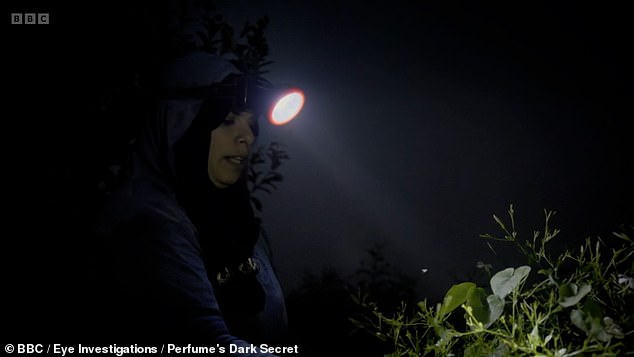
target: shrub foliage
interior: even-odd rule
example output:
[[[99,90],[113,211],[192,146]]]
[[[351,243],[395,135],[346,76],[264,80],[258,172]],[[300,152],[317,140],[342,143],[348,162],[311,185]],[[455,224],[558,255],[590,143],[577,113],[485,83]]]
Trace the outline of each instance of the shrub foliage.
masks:
[[[388,356],[419,356],[430,355],[453,356],[571,356],[584,355],[619,356],[632,354],[634,322],[631,305],[634,301],[634,241],[627,228],[613,234],[617,244],[608,246],[601,238],[588,238],[576,249],[569,249],[552,256],[549,243],[558,237],[560,231],[550,226],[555,212],[546,210],[544,232],[534,231],[531,239],[521,240],[516,232],[513,205],[509,207],[507,223],[494,214],[494,219],[501,230],[501,235],[484,234],[480,236],[486,240],[508,242],[516,245],[527,259],[527,265],[514,266],[492,273],[490,265],[480,264],[491,275],[487,285],[469,281],[461,282],[450,287],[441,302],[432,305],[424,298],[412,311],[405,304],[395,313],[385,313],[366,295],[356,300],[364,309],[361,318],[352,319],[357,326],[392,346]]]

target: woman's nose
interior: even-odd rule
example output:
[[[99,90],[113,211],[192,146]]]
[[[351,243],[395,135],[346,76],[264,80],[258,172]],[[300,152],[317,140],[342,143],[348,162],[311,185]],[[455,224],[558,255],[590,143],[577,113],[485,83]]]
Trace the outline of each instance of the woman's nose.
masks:
[[[248,145],[249,146],[253,145],[254,139],[255,139],[254,134],[250,126],[248,121],[244,120],[245,121],[241,120],[239,126],[238,124],[238,128],[237,139],[239,143],[243,143]]]

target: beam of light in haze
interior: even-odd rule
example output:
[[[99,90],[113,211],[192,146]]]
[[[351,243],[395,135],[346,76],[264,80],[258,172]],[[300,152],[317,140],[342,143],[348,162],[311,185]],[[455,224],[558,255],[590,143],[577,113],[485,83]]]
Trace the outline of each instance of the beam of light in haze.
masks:
[[[410,262],[401,267],[412,274],[420,274],[420,265],[438,267],[438,260],[426,255],[421,247],[430,230],[425,220],[418,216],[410,203],[404,201],[397,188],[385,184],[389,177],[380,177],[356,157],[360,137],[341,126],[341,118],[351,116],[338,106],[327,105],[316,94],[311,96],[310,108],[302,112],[302,120],[294,126],[292,142],[289,136],[275,140],[286,141],[295,154],[289,164],[289,170],[298,169],[303,172],[287,173],[290,178],[297,178],[317,191],[330,192],[331,195],[315,197],[307,196],[303,206],[311,209],[292,213],[301,221],[301,215],[320,217],[312,220],[308,227],[315,229],[315,235],[320,243],[311,246],[311,255],[303,257],[305,265],[314,267],[335,266],[347,272],[354,271],[364,257],[364,251],[377,240],[388,242],[395,255],[392,259]],[[305,234],[298,230],[293,235]],[[345,226],[344,221],[352,222]]]

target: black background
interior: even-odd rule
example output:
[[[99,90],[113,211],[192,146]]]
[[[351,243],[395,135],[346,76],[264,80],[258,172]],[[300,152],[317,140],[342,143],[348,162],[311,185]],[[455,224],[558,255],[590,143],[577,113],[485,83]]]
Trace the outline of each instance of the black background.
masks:
[[[427,227],[391,236],[379,234],[345,243],[336,257],[351,255],[344,268],[353,268],[372,238],[393,243],[394,259],[409,272],[425,266],[425,258],[441,265],[434,268],[442,272],[424,287],[431,297],[443,293],[460,265],[473,266],[474,244],[464,242],[493,227],[488,220],[492,212],[502,216],[510,200],[524,211],[528,228],[541,221],[541,208],[560,210],[559,221],[567,233],[563,245],[577,246],[587,234],[607,236],[621,224],[631,223],[633,215],[632,144],[631,22],[624,7],[615,3],[581,4],[577,2],[500,4],[353,2],[338,5],[311,1],[286,11],[282,2],[270,2],[271,6],[249,3],[269,15],[275,25],[271,34],[272,59],[282,64],[303,63],[296,69],[315,99],[306,124],[296,124],[294,138],[288,140],[296,155],[288,165],[288,185],[270,200],[269,212],[283,282],[296,283],[301,270],[332,264],[326,253],[332,249],[331,231],[358,231],[372,219],[354,202],[340,202],[333,199],[348,188],[315,173],[310,156],[296,143],[321,138],[317,126],[327,126],[339,136],[320,142],[325,153],[342,147],[380,183],[370,188],[387,186],[413,208],[410,220],[390,216],[393,207],[379,207],[375,213],[388,220]],[[16,334],[56,326],[67,310],[95,313],[90,303],[82,300],[83,279],[89,279],[82,231],[89,222],[96,173],[130,131],[130,122],[101,122],[98,109],[104,91],[130,80],[134,59],[152,47],[154,32],[123,3],[90,2],[82,4],[14,4],[8,12],[51,12],[51,25],[11,25],[5,17],[5,106],[2,146],[5,207],[2,257],[5,304]],[[346,184],[350,166],[329,158],[335,173]],[[346,191],[356,197],[381,197],[380,193],[360,188]],[[302,209],[289,209],[292,199],[308,188]],[[324,223],[329,214],[349,217],[350,227],[338,219]],[[317,252],[309,262],[292,259]],[[121,104],[131,117],[137,108]],[[430,143],[424,147],[405,145],[417,141]],[[416,248],[420,261],[408,262]],[[274,67],[281,77],[289,74],[280,67]],[[224,3],[228,14],[237,9]],[[285,219],[273,218],[282,209]],[[451,255],[451,259],[431,258]]]

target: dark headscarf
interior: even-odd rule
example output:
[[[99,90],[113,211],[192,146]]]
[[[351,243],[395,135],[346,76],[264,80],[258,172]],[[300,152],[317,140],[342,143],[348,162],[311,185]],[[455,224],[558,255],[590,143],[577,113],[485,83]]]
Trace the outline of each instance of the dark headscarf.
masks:
[[[252,210],[245,172],[236,183],[226,188],[219,189],[208,179],[207,162],[212,130],[222,122],[231,109],[231,102],[223,99],[211,98],[203,102],[197,116],[185,134],[174,146],[175,172],[175,192],[178,200],[199,232],[199,239],[210,280],[216,289],[219,301],[224,308],[239,311],[261,311],[264,295],[254,275],[246,275],[240,271],[240,266],[253,256],[253,248],[259,235],[259,225]],[[228,271],[231,276],[230,280],[222,285],[218,280],[218,274],[226,275]]]
[[[259,225],[251,206],[246,171],[235,184],[223,189],[217,188],[208,177],[207,164],[212,130],[218,127],[234,107],[231,99],[222,97],[203,99],[165,99],[159,100],[138,140],[134,158],[133,177],[151,182],[167,195],[176,200],[196,229],[209,279],[215,289],[220,304],[223,309],[251,313],[260,312],[264,303],[264,294],[254,274],[240,274],[238,267],[252,256],[255,243],[259,235]],[[236,72],[221,61],[220,74],[212,72],[216,80],[220,78],[225,82],[234,80]],[[218,273],[231,272],[232,279],[223,285],[218,282]],[[171,78],[172,87],[192,87],[180,79]],[[205,82],[192,85],[210,84]]]

